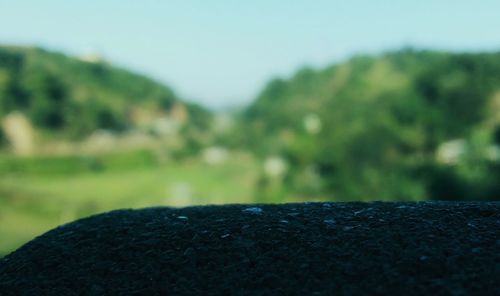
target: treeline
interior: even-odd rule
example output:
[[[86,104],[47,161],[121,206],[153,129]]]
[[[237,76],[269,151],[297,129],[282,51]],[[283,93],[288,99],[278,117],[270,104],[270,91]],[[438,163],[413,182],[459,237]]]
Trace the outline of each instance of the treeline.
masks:
[[[48,131],[51,135],[60,134],[78,139],[83,137],[97,129],[120,131],[133,127],[130,114],[132,107],[152,112],[168,112],[178,99],[171,89],[146,77],[115,67],[104,61],[97,58],[89,60],[75,58],[37,48],[5,46],[0,46],[0,119],[13,111],[20,111],[27,116],[36,128]],[[201,127],[211,114],[198,105],[184,103],[196,119],[193,123]]]
[[[281,156],[289,168],[281,181],[283,195],[318,196],[341,200],[373,199],[377,200],[440,199],[497,199],[500,194],[500,167],[498,146],[500,142],[500,53],[457,54],[407,49],[378,56],[357,56],[344,63],[319,70],[305,68],[297,72],[290,80],[276,79],[270,82],[257,99],[241,116],[241,129],[245,129],[245,137],[239,137],[240,142],[256,151],[263,159],[271,155]],[[273,182],[262,176],[261,191],[265,194]]]
[[[185,155],[197,155],[207,144],[251,151],[261,160],[264,168],[257,184],[259,198],[266,201],[292,196],[302,199],[318,197],[336,200],[384,200],[459,199],[497,200],[500,195],[500,113],[500,53],[449,53],[407,49],[378,56],[357,56],[345,62],[319,70],[304,67],[290,79],[275,79],[270,81],[253,103],[242,111],[230,130],[219,132],[213,130],[213,115],[201,106],[181,102],[169,88],[150,79],[113,66],[99,59],[83,60],[35,48],[2,46],[0,50],[0,120],[12,111],[22,111],[38,131],[45,131],[48,136],[59,136],[82,139],[99,128],[118,132],[135,128],[134,111],[155,116],[162,114],[184,116],[176,107],[180,101],[190,116],[180,135],[183,144],[177,147],[176,157],[181,158]],[[0,130],[0,145],[6,141]]]

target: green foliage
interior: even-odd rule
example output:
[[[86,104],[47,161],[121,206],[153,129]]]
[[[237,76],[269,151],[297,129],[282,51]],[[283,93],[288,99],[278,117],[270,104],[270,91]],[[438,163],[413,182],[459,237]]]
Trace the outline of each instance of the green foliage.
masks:
[[[151,151],[141,150],[138,151],[115,153],[92,156],[60,156],[26,157],[19,158],[10,156],[4,156],[0,158],[0,174],[9,175],[32,176],[58,176],[73,175],[89,173],[96,173],[104,171],[123,171],[137,169],[147,167],[153,167],[157,165],[157,159]]]
[[[246,144],[263,157],[278,153],[285,157],[290,166],[287,186],[299,195],[308,186],[296,180],[303,178],[312,167],[319,176],[320,194],[341,200],[357,200],[371,197],[386,200],[436,198],[465,199],[492,199],[499,191],[493,180],[499,176],[497,160],[486,158],[486,150],[494,146],[495,141],[482,141],[479,145],[481,152],[465,151],[465,156],[456,163],[445,165],[438,162],[435,156],[440,145],[454,139],[464,139],[468,147],[474,146],[473,136],[479,129],[486,129],[487,133],[495,133],[494,128],[484,125],[488,120],[488,107],[495,92],[499,90],[500,74],[500,54],[451,54],[407,49],[378,57],[362,56],[355,57],[347,62],[318,71],[303,69],[288,81],[277,79],[270,82],[244,114],[241,125],[250,139]],[[318,134],[308,133],[304,127],[304,122],[309,113],[321,118],[322,128]],[[475,160],[466,162],[465,158],[475,154]]]
[[[105,129],[119,131],[132,126],[130,111],[135,108],[158,114],[162,112],[168,112],[173,105],[178,100],[172,90],[148,78],[115,67],[103,61],[88,62],[36,48],[0,46],[0,118],[13,110],[23,111],[37,128],[44,129],[55,135],[64,135],[79,139],[98,129]],[[188,112],[194,112],[195,126],[202,126],[207,124],[209,113],[199,106],[188,105]]]

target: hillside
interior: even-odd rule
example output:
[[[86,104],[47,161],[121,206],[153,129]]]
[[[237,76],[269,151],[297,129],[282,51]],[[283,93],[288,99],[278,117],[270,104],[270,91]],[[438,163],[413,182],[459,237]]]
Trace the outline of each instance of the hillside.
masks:
[[[496,199],[500,190],[495,180],[499,176],[500,110],[500,53],[448,53],[407,49],[376,56],[356,56],[345,62],[319,70],[304,68],[288,80],[276,79],[270,82],[260,94],[255,102],[246,109],[242,117],[242,126],[247,132],[247,144],[264,157],[277,154],[289,168],[282,181],[287,189],[297,196],[328,196],[343,200],[356,199],[362,196],[375,196],[379,199],[423,199],[429,197],[452,199]],[[269,180],[263,180],[262,184],[270,184]]]
[[[98,129],[120,131],[139,126],[146,126],[157,118],[167,115],[176,115],[181,122],[191,115],[191,123],[201,126],[209,114],[202,108],[193,104],[182,103],[170,88],[148,78],[114,66],[96,56],[72,57],[38,48],[11,46],[0,46],[0,120],[13,111],[19,111],[26,115],[35,128],[46,132],[50,137],[58,135],[79,139]]]

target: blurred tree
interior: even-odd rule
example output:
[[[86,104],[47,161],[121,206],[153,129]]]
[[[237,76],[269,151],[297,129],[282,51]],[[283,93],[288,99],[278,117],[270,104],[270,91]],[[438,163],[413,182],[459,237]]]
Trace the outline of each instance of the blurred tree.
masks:
[[[355,57],[343,64],[316,71],[309,68],[302,69],[288,81],[275,79],[267,85],[254,103],[247,109],[241,125],[248,137],[255,140],[248,146],[262,156],[279,153],[286,158],[291,167],[285,185],[297,193],[308,186],[299,180],[307,178],[305,173],[313,167],[318,177],[322,194],[341,200],[362,199],[421,199],[425,197],[459,199],[490,198],[497,188],[491,180],[499,176],[496,162],[484,159],[484,152],[500,142],[493,127],[488,127],[488,132],[494,135],[495,142],[472,140],[487,119],[487,108],[493,94],[499,90],[500,72],[500,54],[453,54],[406,49],[377,57],[363,56]],[[455,139],[467,139],[469,151],[461,163],[451,167],[446,166],[436,161],[436,152],[442,144]],[[322,128],[319,134],[313,137],[304,133],[300,126],[305,115],[315,112],[322,120]],[[480,147],[479,152],[471,152],[472,147]]]
[[[171,89],[146,77],[115,67],[99,59],[88,61],[69,57],[59,53],[50,52],[39,48],[4,46],[0,46],[0,119],[13,110],[23,110],[38,129],[45,129],[48,135],[55,137],[71,137],[79,140],[99,128],[119,131],[132,126],[134,122],[129,118],[129,111],[134,108],[145,110],[151,114],[167,114],[178,99]],[[187,122],[200,128],[207,127],[211,114],[200,106],[187,104],[188,113],[193,113],[192,122]]]

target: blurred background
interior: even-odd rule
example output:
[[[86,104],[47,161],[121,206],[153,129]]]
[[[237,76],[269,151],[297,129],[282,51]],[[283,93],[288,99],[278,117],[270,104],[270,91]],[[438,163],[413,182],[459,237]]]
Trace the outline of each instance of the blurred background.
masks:
[[[308,201],[349,201],[500,200],[500,24],[498,1],[295,1],[84,1],[21,1],[0,2],[0,257],[55,226],[96,213],[121,208],[236,203],[274,203]]]

